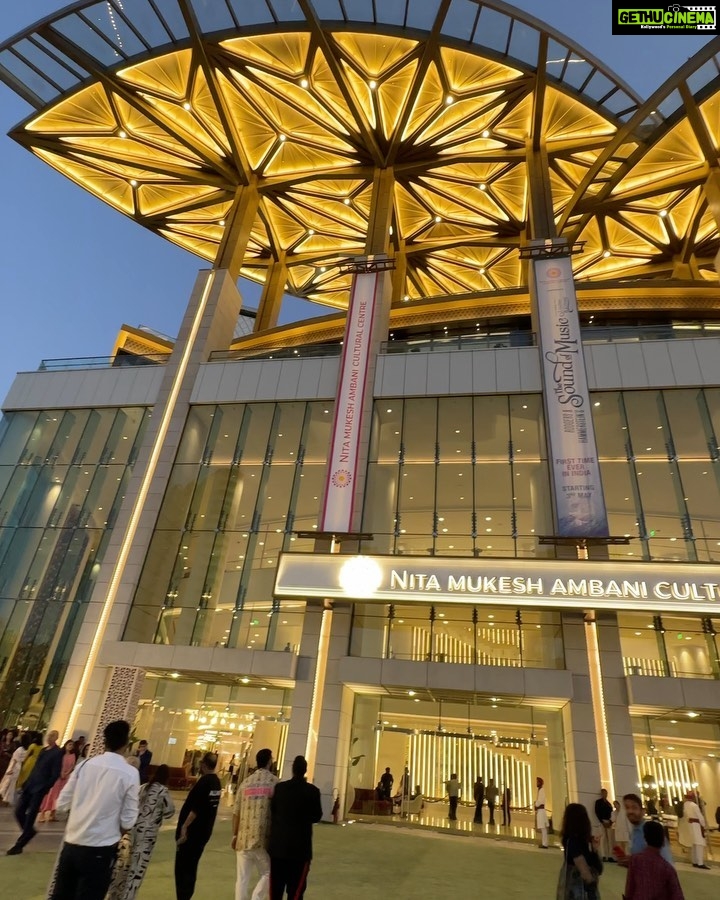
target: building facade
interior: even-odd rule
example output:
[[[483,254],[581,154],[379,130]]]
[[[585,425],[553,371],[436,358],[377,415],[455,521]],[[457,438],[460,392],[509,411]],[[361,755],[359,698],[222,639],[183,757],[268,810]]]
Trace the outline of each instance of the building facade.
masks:
[[[512,792],[514,807],[531,808],[536,775],[544,777],[556,816],[569,799],[591,804],[602,784],[614,795],[639,788],[659,805],[697,785],[711,809],[720,804],[720,518],[720,303],[715,266],[720,77],[712,42],[646,103],[560,35],[500,4],[407,2],[363,18],[336,4],[258,4],[253,22],[237,4],[206,5],[170,0],[145,12],[159,31],[143,30],[115,3],[113,20],[90,4],[29,31],[36,78],[24,78],[28,37],[4,47],[0,76],[36,108],[13,135],[50,164],[145,225],[212,261],[196,282],[176,341],[125,327],[109,360],[46,363],[17,377],[4,404],[0,453],[0,720],[97,736],[104,721],[128,716],[164,762],[181,766],[209,748],[241,767],[264,745],[283,763],[306,754],[328,814],[336,795],[344,812],[360,813],[385,766],[436,800],[454,771],[466,787],[480,774]],[[275,322],[285,290],[345,311],[280,328]],[[266,284],[252,332],[238,328],[240,273]],[[543,317],[556,297],[542,279],[563,281],[558,338]]]

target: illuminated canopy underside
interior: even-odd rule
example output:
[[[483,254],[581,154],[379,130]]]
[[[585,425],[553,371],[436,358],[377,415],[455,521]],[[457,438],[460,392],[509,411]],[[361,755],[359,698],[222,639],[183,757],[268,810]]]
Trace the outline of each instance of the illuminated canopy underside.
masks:
[[[694,117],[656,118],[652,128],[629,130],[620,118],[546,76],[545,71],[497,59],[480,47],[458,48],[457,43],[360,30],[309,28],[210,40],[110,70],[23,123],[12,135],[49,164],[139,223],[205,259],[215,261],[233,203],[248,183],[257,185],[261,199],[241,274],[262,283],[273,260],[287,264],[287,292],[340,309],[346,307],[350,276],[339,271],[339,261],[364,252],[374,173],[389,166],[395,172],[394,209],[388,252],[406,257],[406,279],[393,302],[461,294],[518,290],[527,280],[517,249],[528,239],[528,183],[533,145],[548,174],[557,233],[584,244],[584,252],[572,258],[577,279],[596,283],[621,279],[714,280],[718,233],[702,188],[720,145],[720,95],[712,93],[694,106]]]

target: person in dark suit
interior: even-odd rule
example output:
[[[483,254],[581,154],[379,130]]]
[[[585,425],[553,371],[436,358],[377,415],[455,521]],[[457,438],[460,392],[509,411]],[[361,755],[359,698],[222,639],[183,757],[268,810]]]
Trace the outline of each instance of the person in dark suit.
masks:
[[[147,740],[141,740],[138,745],[137,755],[139,766],[140,783],[143,784],[147,783],[149,779],[148,769],[151,763],[153,753],[149,749]]]
[[[482,824],[482,811],[485,794],[485,787],[482,776],[478,776],[474,785],[474,798],[476,805],[474,817],[474,823],[478,824]]]
[[[285,894],[292,900],[301,900],[306,889],[307,877],[312,857],[312,826],[323,817],[319,789],[306,781],[307,762],[303,756],[296,756],[292,765],[292,779],[276,784],[271,803],[271,818],[269,850],[271,864],[270,871],[270,900],[281,900]]]
[[[30,775],[24,784],[15,808],[15,817],[22,832],[14,845],[6,851],[6,855],[17,855],[23,852],[23,848],[36,836],[34,824],[44,797],[60,776],[64,750],[57,745],[58,731],[50,731],[47,736],[47,744],[39,754]]]
[[[502,802],[503,826],[509,826],[511,823],[511,803],[512,793],[510,787],[506,787],[502,795]]]

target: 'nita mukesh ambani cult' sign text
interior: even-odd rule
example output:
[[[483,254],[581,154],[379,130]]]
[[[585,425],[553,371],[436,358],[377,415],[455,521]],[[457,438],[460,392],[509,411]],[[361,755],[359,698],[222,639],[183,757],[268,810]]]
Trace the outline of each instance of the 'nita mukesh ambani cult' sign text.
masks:
[[[575,290],[570,258],[535,259],[533,267],[536,290],[539,343],[541,352],[548,436],[551,455],[558,534],[563,537],[603,537],[608,535],[608,525],[601,482],[583,355]]]
[[[520,560],[437,558],[405,560],[390,556],[347,556],[340,554],[309,554],[283,553],[280,559],[275,590],[277,597],[315,597],[384,602],[466,603],[561,608],[630,609],[652,611],[688,611],[716,616],[720,611],[720,571],[717,567],[685,564],[669,566],[611,561],[572,560]]]
[[[354,277],[342,356],[329,459],[327,469],[324,500],[320,521],[320,532],[348,533],[352,528],[353,502],[357,477],[358,453],[361,436],[363,409],[372,339],[376,292],[381,274],[359,274]]]

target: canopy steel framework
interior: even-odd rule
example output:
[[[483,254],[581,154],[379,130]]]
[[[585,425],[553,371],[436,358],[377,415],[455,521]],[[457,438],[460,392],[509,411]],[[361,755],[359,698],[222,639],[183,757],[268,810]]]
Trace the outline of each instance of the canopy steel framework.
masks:
[[[638,280],[667,285],[717,284],[718,223],[709,202],[717,175],[720,138],[720,38],[710,42],[645,102],[579,46],[536,20],[500,2],[449,0],[97,0],[70,6],[0,46],[0,78],[35,107],[33,113],[10,134],[47,163],[144,226],[215,264],[232,257],[232,218],[241,206],[248,235],[237,273],[267,284],[256,327],[269,328],[283,291],[339,309],[346,309],[351,277],[345,260],[364,253],[373,183],[379,170],[392,170],[392,220],[385,249],[395,260],[394,303],[412,305],[430,298],[475,297],[477,313],[526,288],[526,270],[519,251],[530,239],[561,237],[584,248],[572,261],[577,280],[591,285],[625,283],[625,306]]]

